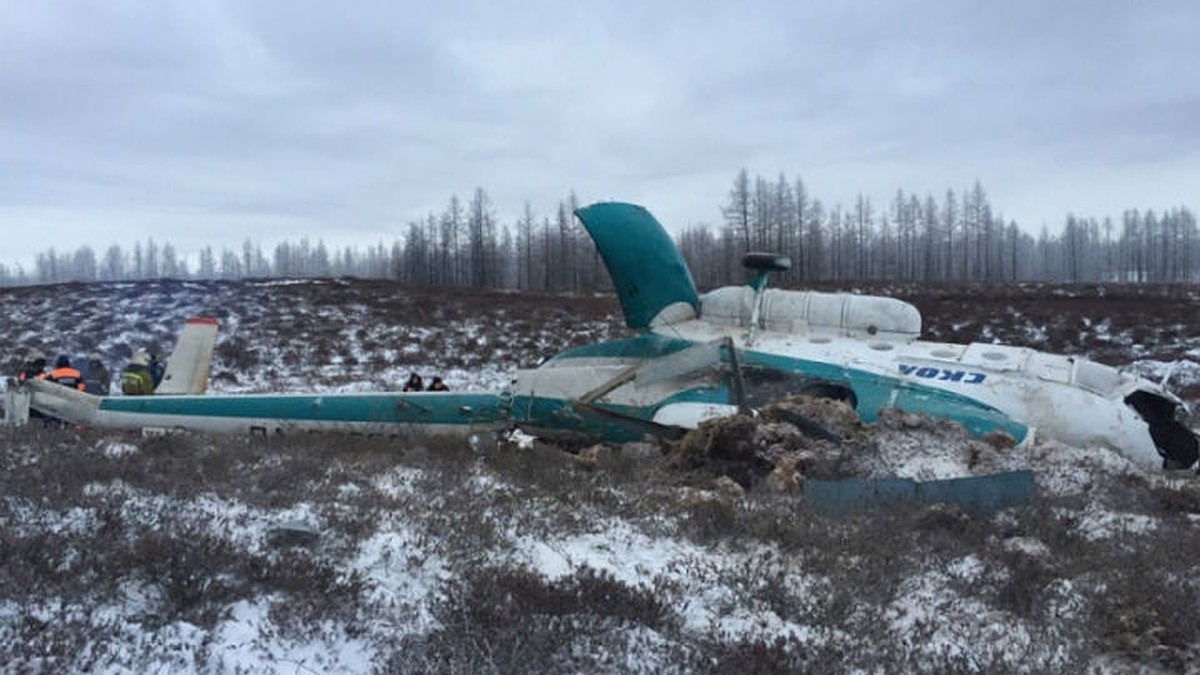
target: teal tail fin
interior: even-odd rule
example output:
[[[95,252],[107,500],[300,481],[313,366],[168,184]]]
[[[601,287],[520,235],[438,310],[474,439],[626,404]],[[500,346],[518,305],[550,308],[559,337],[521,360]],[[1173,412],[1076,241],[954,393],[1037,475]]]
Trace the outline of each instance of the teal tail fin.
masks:
[[[642,206],[618,202],[602,202],[581,208],[575,211],[594,242],[608,270],[621,303],[627,326],[634,329],[647,329],[657,318],[660,322],[695,317],[701,308],[698,294],[686,264],[673,241],[659,222]],[[663,314],[669,306],[673,311]]]

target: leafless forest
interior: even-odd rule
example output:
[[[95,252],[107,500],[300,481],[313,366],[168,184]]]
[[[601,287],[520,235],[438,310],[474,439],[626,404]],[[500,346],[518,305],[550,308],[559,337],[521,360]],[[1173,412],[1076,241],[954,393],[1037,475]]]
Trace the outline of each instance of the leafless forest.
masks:
[[[721,223],[663,223],[678,234],[678,242],[700,286],[715,286],[740,281],[739,257],[748,250],[767,250],[789,254],[795,266],[783,276],[787,283],[860,280],[901,281],[1196,282],[1200,277],[1200,242],[1195,215],[1187,208],[1129,209],[1120,214],[1097,217],[1067,214],[1054,232],[1043,226],[1035,237],[1026,225],[1006,220],[977,181],[971,188],[921,195],[900,190],[882,205],[861,194],[852,205],[828,204],[809,193],[802,179],[750,177],[744,170],[739,173],[720,209]],[[429,213],[424,219],[396,225],[397,238],[359,248],[329,249],[322,240],[286,241],[266,251],[249,237],[241,246],[208,246],[189,258],[168,242],[149,241],[113,245],[100,253],[87,246],[47,250],[38,256],[33,270],[0,265],[0,286],[70,281],[131,280],[158,278],[233,279],[252,277],[310,277],[349,276],[390,279],[408,283],[556,291],[603,290],[608,280],[589,240],[570,214],[580,205],[574,193],[559,202],[550,214],[537,212],[528,204],[512,222],[500,222],[485,189],[477,188],[466,202],[454,195],[440,213]]]

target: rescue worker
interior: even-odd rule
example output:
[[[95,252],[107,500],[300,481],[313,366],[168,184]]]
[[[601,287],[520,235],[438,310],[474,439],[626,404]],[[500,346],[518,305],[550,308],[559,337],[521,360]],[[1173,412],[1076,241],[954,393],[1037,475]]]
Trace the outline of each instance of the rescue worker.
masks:
[[[46,358],[41,352],[34,350],[29,355],[18,375],[18,381],[22,382],[33,379],[46,379],[47,375],[46,370]]]
[[[25,382],[28,380],[45,380],[47,376],[46,367],[46,358],[39,350],[33,350],[28,356],[19,373],[17,378],[19,382]],[[53,419],[47,416],[36,409],[30,407],[29,414],[30,419],[41,419],[44,425],[49,425]]]
[[[153,385],[155,389],[160,384],[165,373],[166,366],[163,362],[159,360],[156,353],[151,353],[149,358],[148,369],[152,379]]]
[[[130,363],[121,371],[121,388],[123,393],[129,395],[148,395],[153,393],[155,387],[149,366],[150,362],[150,354],[143,349],[139,349],[131,358]]]
[[[428,391],[449,391],[449,389],[443,381],[440,376],[434,376],[428,388]]]
[[[110,394],[111,375],[103,362],[99,353],[94,352],[88,356],[87,371],[84,379],[85,383],[85,391],[92,394],[104,396]]]
[[[66,355],[59,355],[56,360],[55,367],[48,375],[46,379],[61,385],[71,387],[78,391],[82,391],[86,388],[82,375],[79,370],[71,366],[69,357]]]
[[[423,383],[422,378],[415,372],[410,375],[410,377],[403,387],[402,391],[407,392],[419,392],[423,390]]]

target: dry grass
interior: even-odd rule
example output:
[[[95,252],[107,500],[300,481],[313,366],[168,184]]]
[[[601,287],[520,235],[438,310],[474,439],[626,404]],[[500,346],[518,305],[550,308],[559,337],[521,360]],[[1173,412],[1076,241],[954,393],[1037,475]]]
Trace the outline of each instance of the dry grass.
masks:
[[[138,644],[129,634],[156,635],[184,622],[206,629],[220,625],[237,602],[267,602],[272,627],[301,639],[323,640],[330,627],[371,642],[380,672],[622,672],[632,663],[668,664],[678,672],[940,672],[1083,671],[1100,654],[1131,670],[1142,664],[1180,673],[1200,667],[1200,628],[1196,622],[1200,496],[1194,483],[1119,477],[1094,479],[1082,495],[1046,498],[997,516],[940,507],[890,510],[834,521],[806,512],[797,496],[766,487],[763,466],[746,465],[738,437],[721,440],[721,463],[681,461],[651,445],[598,450],[591,465],[544,443],[525,450],[434,439],[389,440],[335,435],[260,438],[187,436],[142,437],[117,433],[30,428],[0,431],[0,604],[12,610],[0,622],[0,660],[11,673],[98,669],[115,661],[96,644]],[[482,294],[363,281],[269,286],[253,282],[74,286],[0,290],[0,307],[53,317],[36,325],[17,319],[0,329],[4,343],[24,347],[52,330],[74,354],[98,346],[115,358],[148,341],[169,345],[178,322],[191,313],[214,313],[226,325],[216,356],[216,380],[228,383],[272,382],[339,359],[343,368],[328,383],[367,381],[379,366],[408,368],[447,355],[437,366],[529,365],[568,346],[621,333],[612,298]],[[997,340],[1123,362],[1135,357],[1134,344],[1154,345],[1136,356],[1168,360],[1196,347],[1196,329],[1178,323],[1198,301],[1194,290],[1167,287],[1091,287],[890,285],[887,289],[921,307],[930,338],[951,340]],[[688,627],[681,576],[631,583],[585,564],[551,579],[515,557],[513,536],[546,539],[598,532],[613,522],[746,563],[706,573],[741,606],[818,635],[700,632]],[[1014,632],[1036,635],[1026,653],[932,654],[919,648],[946,626],[920,623],[907,635],[890,634],[885,614],[908,601],[912,580],[959,566],[974,560],[985,573],[948,578],[946,598],[977,603]],[[450,575],[422,605],[436,620],[421,631],[403,630],[412,607],[381,607],[374,582],[348,564],[372,538],[399,521],[410,538],[395,554],[396,578],[418,574],[431,555]],[[289,546],[268,541],[279,515],[300,512],[321,532],[317,544]],[[1086,535],[1096,509],[1156,524],[1095,538]],[[716,486],[721,475],[742,477],[744,495]],[[147,306],[164,308],[153,320],[120,321]],[[213,656],[183,647],[187,670]],[[795,569],[811,577],[812,586],[797,584]],[[128,658],[155,659],[149,648]],[[11,372],[20,351],[7,355]]]
[[[907,580],[973,557],[995,574],[952,581],[945,593],[974,600],[1057,639],[1070,636],[1062,665],[1083,667],[1095,653],[1175,670],[1196,667],[1200,630],[1190,617],[1200,599],[1195,582],[1200,539],[1189,516],[1196,502],[1193,487],[1161,485],[1152,490],[1127,481],[1105,487],[1109,502],[1161,520],[1157,530],[1092,540],[1078,530],[1084,504],[1047,498],[997,517],[944,507],[902,509],[831,521],[808,514],[794,497],[754,487],[742,499],[707,491],[702,498],[666,457],[615,451],[604,469],[584,469],[572,457],[549,446],[481,452],[463,444],[429,439],[401,447],[388,441],[336,435],[265,439],[86,435],[57,431],[4,431],[0,544],[0,600],[21,608],[6,624],[5,662],[29,665],[48,653],[66,656],[117,633],[93,613],[136,586],[149,598],[136,622],[147,632],[180,621],[210,629],[226,617],[232,603],[273,596],[271,619],[280,629],[301,637],[332,621],[365,627],[373,621],[364,580],[342,563],[387,518],[400,515],[414,524],[457,570],[431,607],[438,627],[428,633],[400,634],[379,643],[381,670],[496,672],[622,670],[619,654],[641,649],[646,659],[670,659],[683,672],[729,672],[823,671],[886,664],[884,671],[970,672],[981,664],[1005,670],[1014,665],[1002,654],[919,656],[890,635],[872,636],[882,609],[903,601]],[[631,585],[586,565],[561,578],[547,578],[505,558],[512,531],[560,535],[589,531],[610,518],[661,524],[665,514],[670,532],[703,547],[745,552],[748,564],[722,572],[719,584],[783,621],[822,628],[823,641],[699,635],[683,630],[677,589],[662,579],[659,586]],[[277,512],[308,503],[320,525],[319,545],[266,546],[266,523],[257,526],[260,545],[248,547],[196,520],[185,504],[213,497]],[[76,515],[84,525],[63,532],[36,526],[28,509]],[[378,478],[400,468],[417,476],[410,495],[380,491]],[[131,494],[170,496],[174,505],[149,516],[128,506]],[[1063,583],[1072,584],[1082,610],[1067,618],[1050,612]],[[776,556],[784,556],[822,582],[820,592],[796,586]],[[1032,555],[1004,545],[1013,540],[1039,541],[1046,553]],[[35,609],[47,598],[59,598],[76,611]],[[114,443],[135,449],[113,457],[101,451]],[[634,635],[658,636],[630,647]]]

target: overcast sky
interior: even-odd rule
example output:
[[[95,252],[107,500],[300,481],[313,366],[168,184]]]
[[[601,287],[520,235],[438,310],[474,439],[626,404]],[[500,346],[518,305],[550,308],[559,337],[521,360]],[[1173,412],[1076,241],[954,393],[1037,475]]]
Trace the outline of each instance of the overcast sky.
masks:
[[[736,172],[804,179],[814,197],[849,205],[860,192],[884,207],[897,190],[938,195],[981,181],[995,209],[1035,233],[1044,223],[1057,232],[1067,212],[1100,217],[1131,208],[1200,207],[1200,2],[922,0],[918,2],[529,2],[285,2],[281,0],[0,0],[0,263],[30,265],[37,251],[155,240],[192,254],[203,245],[238,247],[248,237],[268,247],[304,236],[338,247],[395,240],[407,223],[483,186],[504,223],[513,219],[526,201],[546,216],[573,189],[583,203],[612,198],[643,203],[671,228],[716,222]]]

